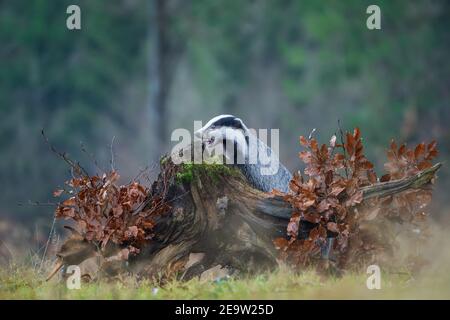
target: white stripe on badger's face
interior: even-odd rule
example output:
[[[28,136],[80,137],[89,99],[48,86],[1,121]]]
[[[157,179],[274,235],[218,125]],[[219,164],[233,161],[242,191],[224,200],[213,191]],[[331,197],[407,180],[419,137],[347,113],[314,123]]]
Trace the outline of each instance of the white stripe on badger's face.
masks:
[[[227,118],[236,118],[232,115],[221,115],[214,117],[210,120],[200,129],[196,132],[203,130],[207,130],[206,129],[211,127],[214,123],[218,123],[219,121],[219,120]]]

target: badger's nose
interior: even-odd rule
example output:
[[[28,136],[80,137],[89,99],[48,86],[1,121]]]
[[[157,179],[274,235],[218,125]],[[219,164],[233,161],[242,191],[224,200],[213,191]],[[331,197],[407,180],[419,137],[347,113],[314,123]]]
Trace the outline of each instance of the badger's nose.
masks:
[[[194,132],[194,138],[196,138],[202,140],[203,135],[203,131],[202,130],[198,130]]]

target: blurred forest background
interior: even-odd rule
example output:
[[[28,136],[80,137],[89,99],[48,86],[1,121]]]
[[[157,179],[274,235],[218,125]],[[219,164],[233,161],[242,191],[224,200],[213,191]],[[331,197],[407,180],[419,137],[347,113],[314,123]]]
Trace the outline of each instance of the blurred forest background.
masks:
[[[181,127],[193,129],[193,120],[207,120],[221,112],[239,115],[251,128],[280,128],[281,159],[292,170],[300,168],[298,135],[306,135],[315,127],[320,140],[325,141],[337,130],[339,118],[344,128],[361,127],[367,152],[381,171],[386,148],[392,137],[411,143],[436,139],[441,153],[439,161],[449,160],[450,150],[450,0],[325,1],[309,0],[149,0],[85,1],[16,0],[0,2],[0,178],[2,185],[0,196],[0,221],[20,222],[32,229],[39,225],[49,227],[53,216],[53,208],[38,206],[18,206],[19,202],[52,200],[52,191],[70,176],[67,166],[49,150],[40,133],[43,128],[51,142],[94,173],[96,169],[89,156],[81,150],[80,141],[102,166],[109,169],[111,143],[114,138],[114,162],[125,181],[134,177],[140,168],[157,163],[160,154],[171,149],[170,134],[173,129]],[[448,161],[440,174],[435,201],[442,208],[448,203],[449,171]],[[75,3],[81,7],[81,30],[70,31],[66,27],[66,7]],[[382,15],[382,30],[368,30],[366,8],[371,4],[380,5]],[[0,232],[12,232],[6,223],[0,224]],[[443,218],[442,210],[436,210],[436,216]]]

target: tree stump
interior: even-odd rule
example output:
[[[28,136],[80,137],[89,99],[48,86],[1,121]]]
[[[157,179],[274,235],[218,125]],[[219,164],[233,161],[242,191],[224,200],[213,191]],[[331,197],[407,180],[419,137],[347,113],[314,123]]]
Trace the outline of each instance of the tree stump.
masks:
[[[163,194],[171,209],[169,213],[156,218],[153,240],[136,256],[130,257],[127,264],[117,257],[119,247],[106,250],[110,253],[91,253],[71,262],[76,264],[94,256],[98,256],[98,270],[111,274],[125,270],[143,277],[158,278],[176,273],[182,279],[189,279],[200,275],[207,276],[207,272],[213,268],[222,275],[238,272],[247,273],[254,273],[275,268],[278,264],[277,259],[278,254],[273,244],[275,238],[286,236],[286,228],[291,216],[291,208],[282,199],[254,189],[236,167],[216,164],[203,164],[199,165],[185,164],[176,167],[166,158],[161,165],[161,172],[151,189],[151,194]],[[364,199],[371,199],[375,197],[384,197],[404,191],[411,188],[423,188],[430,183],[442,164],[436,165],[406,179],[382,183],[363,188]],[[63,246],[59,255],[62,264],[67,264],[70,248]],[[167,176],[168,171],[176,173]],[[89,275],[92,279],[98,275]],[[85,243],[84,249],[89,245]]]

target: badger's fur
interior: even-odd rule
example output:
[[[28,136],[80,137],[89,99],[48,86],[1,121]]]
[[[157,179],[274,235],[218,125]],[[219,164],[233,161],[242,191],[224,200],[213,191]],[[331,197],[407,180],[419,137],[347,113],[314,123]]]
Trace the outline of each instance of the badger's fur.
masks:
[[[202,139],[203,144],[203,148],[212,149],[221,143],[224,147],[225,153],[229,150],[228,147],[232,146],[233,152],[225,155],[244,175],[252,186],[264,192],[269,192],[274,189],[287,192],[292,175],[285,166],[283,166],[279,160],[278,155],[269,147],[255,136],[247,127],[242,120],[232,115],[219,115],[210,120],[204,127],[195,132],[196,137]],[[268,174],[269,169],[266,162],[276,166],[277,170]],[[260,160],[260,155],[267,157],[263,164]]]

